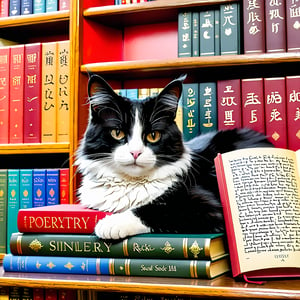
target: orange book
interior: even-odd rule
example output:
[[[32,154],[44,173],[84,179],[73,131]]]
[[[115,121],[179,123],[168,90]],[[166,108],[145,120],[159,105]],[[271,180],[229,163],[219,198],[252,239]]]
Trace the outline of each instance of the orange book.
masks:
[[[10,96],[9,119],[9,143],[23,143],[23,112],[24,80],[24,45],[11,46],[10,67]]]
[[[58,74],[57,95],[58,99],[57,100],[57,142],[69,142],[70,136],[69,132],[70,130],[70,41],[62,41],[58,43],[58,51],[57,70]]]
[[[57,42],[50,42],[48,43],[43,43],[42,46],[42,109],[41,107],[42,114],[41,119],[42,125],[41,132],[42,134],[41,139],[42,143],[56,143],[56,120],[57,112],[56,114],[57,106],[57,47]]]

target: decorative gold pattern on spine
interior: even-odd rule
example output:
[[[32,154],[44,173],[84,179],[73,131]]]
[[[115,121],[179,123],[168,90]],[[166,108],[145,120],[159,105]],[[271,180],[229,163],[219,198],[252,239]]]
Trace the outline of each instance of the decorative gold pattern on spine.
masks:
[[[190,262],[190,272],[191,278],[198,278],[197,269],[197,261],[193,260]]]
[[[183,243],[182,248],[183,246],[183,252],[184,258],[188,258],[188,238],[183,238]]]
[[[100,266],[100,258],[97,258],[96,261],[96,271],[97,275],[101,275]]]
[[[110,275],[115,275],[114,268],[114,259],[110,259],[109,262],[109,271]]]
[[[17,253],[20,255],[22,255],[22,248],[21,244],[22,240],[22,236],[18,236],[17,241]]]
[[[206,274],[208,279],[210,279],[211,275],[210,277],[210,261],[207,261],[206,264]]]
[[[206,239],[204,245],[204,252],[206,257],[210,257],[210,241],[211,241],[210,239]]]
[[[130,259],[126,259],[125,262],[125,274],[127,275],[131,275],[130,272]]]
[[[125,257],[128,257],[129,256],[128,249],[128,239],[125,239],[123,242],[123,253]]]

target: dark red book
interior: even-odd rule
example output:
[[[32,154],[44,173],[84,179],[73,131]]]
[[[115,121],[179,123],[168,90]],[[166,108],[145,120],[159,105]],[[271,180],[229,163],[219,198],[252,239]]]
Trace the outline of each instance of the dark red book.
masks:
[[[265,13],[266,35],[266,52],[286,52],[286,20],[285,5],[285,1],[265,0]]]
[[[295,151],[300,149],[300,76],[287,76],[286,78],[287,112],[288,146],[288,148]]]
[[[283,148],[287,148],[287,144],[286,109],[286,94],[285,77],[276,77],[272,78],[265,78],[264,81],[265,114],[266,130],[266,134],[271,142],[277,147]]]
[[[286,0],[286,18],[287,50],[289,52],[295,52],[300,51],[300,3],[299,1],[291,0]]]
[[[243,0],[243,11],[244,45],[244,53],[248,54],[251,53],[264,53],[265,51],[265,7],[264,0],[258,0],[254,1],[250,0]]]
[[[24,143],[41,143],[41,57],[42,43],[35,43],[33,44],[25,44],[25,63],[24,98]]]
[[[240,128],[242,126],[241,113],[241,94],[240,79],[234,79],[230,80],[221,80],[217,82],[218,107],[218,129],[221,130],[236,128]]]
[[[0,104],[0,144],[7,144],[9,140],[9,84],[9,75],[10,67],[9,69],[10,61],[10,47],[4,47],[0,49]]]
[[[9,119],[9,143],[23,143],[23,112],[24,80],[24,45],[11,46],[10,69],[10,96]]]
[[[69,182],[69,168],[63,168],[59,170],[59,182],[60,200],[60,204],[69,204],[69,191],[70,187]]]
[[[242,101],[242,121],[243,127],[247,127],[265,134],[265,124],[264,101],[264,83],[263,78],[252,78],[250,79],[241,79]]]
[[[18,230],[21,232],[52,233],[66,233],[89,234],[94,233],[94,228],[98,221],[111,213],[87,208],[85,206],[78,204],[61,204],[59,205],[46,206],[24,209],[20,209],[18,213],[17,224],[18,222]]]

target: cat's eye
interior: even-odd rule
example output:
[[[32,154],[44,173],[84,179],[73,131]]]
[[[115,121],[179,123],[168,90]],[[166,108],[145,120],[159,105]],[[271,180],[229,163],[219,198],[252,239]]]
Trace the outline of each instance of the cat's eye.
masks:
[[[111,134],[114,139],[119,140],[123,139],[125,136],[125,134],[122,130],[118,129],[113,129],[112,131],[111,129]]]
[[[151,143],[155,143],[159,141],[161,137],[161,133],[158,131],[153,131],[149,133],[149,135],[148,133],[146,137],[147,141]]]

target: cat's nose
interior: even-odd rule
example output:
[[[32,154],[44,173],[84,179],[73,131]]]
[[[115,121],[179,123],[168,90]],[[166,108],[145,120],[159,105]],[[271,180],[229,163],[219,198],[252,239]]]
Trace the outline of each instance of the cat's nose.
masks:
[[[142,152],[138,150],[134,151],[132,151],[130,152],[135,160],[137,159]]]

